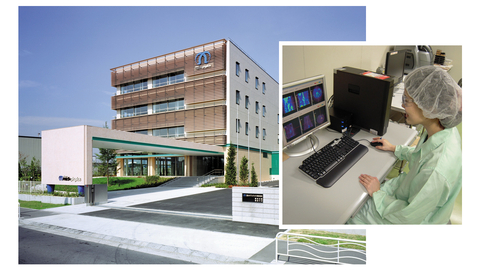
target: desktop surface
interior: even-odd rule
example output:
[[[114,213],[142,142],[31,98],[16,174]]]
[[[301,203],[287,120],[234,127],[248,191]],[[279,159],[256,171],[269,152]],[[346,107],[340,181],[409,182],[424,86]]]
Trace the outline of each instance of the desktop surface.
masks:
[[[283,176],[281,184],[282,196],[282,217],[281,224],[285,226],[290,225],[344,224],[362,206],[369,196],[365,189],[360,183],[358,178],[360,174],[368,174],[383,180],[397,160],[393,153],[379,150],[372,147],[369,143],[376,136],[361,130],[352,138],[356,140],[367,139],[358,141],[369,149],[368,153],[362,158],[339,180],[329,188],[322,187],[301,172],[298,168],[302,162],[309,155],[290,157],[283,162]],[[400,124],[390,123],[387,133],[382,136],[394,144],[408,145],[416,138],[416,131]],[[320,130],[313,134],[318,138],[320,145],[324,145],[341,136],[341,133],[325,130]]]

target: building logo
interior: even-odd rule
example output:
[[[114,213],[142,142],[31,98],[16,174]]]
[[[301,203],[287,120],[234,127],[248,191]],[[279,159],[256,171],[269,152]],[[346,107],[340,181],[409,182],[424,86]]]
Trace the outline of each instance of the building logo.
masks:
[[[59,176],[58,179],[59,177],[59,181],[64,181],[79,182],[81,181],[81,178],[79,177],[72,177],[72,178],[68,176]]]
[[[204,64],[207,64],[211,59],[211,54],[207,51],[203,51],[205,52],[198,53],[195,57],[195,61],[197,65],[201,65],[203,59]]]

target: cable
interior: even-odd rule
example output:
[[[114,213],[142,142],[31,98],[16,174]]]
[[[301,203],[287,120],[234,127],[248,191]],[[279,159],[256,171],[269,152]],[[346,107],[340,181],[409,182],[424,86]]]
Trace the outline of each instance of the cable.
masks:
[[[316,153],[318,152],[315,150],[315,149],[312,137],[310,137],[313,135],[311,135],[309,136],[308,136],[312,146],[313,151]]]

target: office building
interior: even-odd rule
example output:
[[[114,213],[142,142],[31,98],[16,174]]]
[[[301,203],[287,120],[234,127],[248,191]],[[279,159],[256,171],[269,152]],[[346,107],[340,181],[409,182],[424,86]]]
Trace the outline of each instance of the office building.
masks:
[[[128,151],[119,151],[118,161],[120,165],[118,175],[123,176],[137,175],[192,176],[203,175],[215,170],[224,170],[228,145],[234,145],[237,149],[237,168],[243,155],[255,164],[255,169],[260,179],[264,181],[277,178],[279,166],[278,105],[279,92],[278,83],[235,44],[230,40],[219,40],[117,67],[111,69],[111,85],[116,88],[116,94],[111,99],[111,108],[116,111],[116,117],[111,123],[111,129],[140,133],[149,136],[157,136],[196,143],[223,146],[224,156],[184,156],[154,153],[143,153]]]

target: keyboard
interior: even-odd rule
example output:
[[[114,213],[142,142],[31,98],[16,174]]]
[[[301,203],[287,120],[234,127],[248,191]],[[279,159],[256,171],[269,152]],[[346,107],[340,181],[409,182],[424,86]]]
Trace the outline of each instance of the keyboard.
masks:
[[[299,167],[299,169],[309,177],[316,181],[316,183],[326,188],[333,186],[342,176],[368,152],[368,148],[352,138],[348,136],[344,136],[334,140],[305,159]]]

